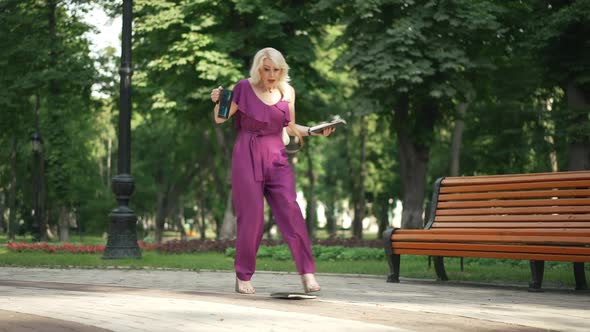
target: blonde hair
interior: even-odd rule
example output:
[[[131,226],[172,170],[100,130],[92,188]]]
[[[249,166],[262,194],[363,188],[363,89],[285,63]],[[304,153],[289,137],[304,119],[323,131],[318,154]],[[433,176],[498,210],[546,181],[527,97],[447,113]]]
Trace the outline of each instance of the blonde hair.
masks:
[[[290,78],[288,74],[289,67],[286,61],[281,52],[271,47],[267,47],[262,49],[258,51],[254,57],[250,71],[250,76],[252,83],[257,84],[261,82],[260,70],[263,66],[263,61],[266,59],[270,60],[277,68],[281,69],[281,74],[277,81],[278,81],[278,87],[281,92],[284,93],[286,92],[289,85]]]
[[[270,60],[277,68],[281,69],[281,74],[277,81],[278,81],[278,88],[283,95],[288,91],[290,78],[288,74],[289,68],[284,57],[281,52],[271,47],[267,47],[260,50],[255,54],[250,71],[250,78],[252,83],[257,84],[261,82],[260,70],[263,66],[263,61],[266,59]],[[296,149],[288,152],[295,152],[301,148],[304,144],[304,141],[302,136],[297,129],[294,123],[289,123],[288,126],[298,139],[299,147]]]

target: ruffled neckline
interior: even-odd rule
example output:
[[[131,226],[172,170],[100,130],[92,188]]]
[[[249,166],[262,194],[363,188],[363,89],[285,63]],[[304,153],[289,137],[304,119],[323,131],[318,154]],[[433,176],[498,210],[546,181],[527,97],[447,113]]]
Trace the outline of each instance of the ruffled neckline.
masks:
[[[268,104],[264,102],[256,92],[256,91],[252,85],[252,84],[248,78],[247,80],[248,86],[249,86],[252,92],[258,100],[259,101],[263,104],[270,107],[275,106],[282,102],[285,102],[283,93],[281,91],[281,97],[276,103],[272,104]]]

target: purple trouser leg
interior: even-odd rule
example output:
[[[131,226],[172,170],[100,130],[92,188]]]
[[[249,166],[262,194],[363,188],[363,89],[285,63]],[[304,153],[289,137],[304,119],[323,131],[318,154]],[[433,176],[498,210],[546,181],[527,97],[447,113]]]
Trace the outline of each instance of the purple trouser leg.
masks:
[[[305,222],[300,209],[297,203],[292,170],[286,160],[278,164],[270,162],[270,169],[265,170],[265,182],[257,182],[252,175],[248,162],[235,163],[232,178],[232,195],[237,218],[236,254],[234,264],[236,275],[240,280],[247,281],[251,279],[256,267],[256,255],[259,248],[263,233],[264,219],[264,206],[263,195],[266,197],[277,224],[284,238],[291,250],[299,274],[315,273],[315,266]]]
[[[246,281],[250,280],[255,271],[256,263],[256,255],[262,238],[264,226],[264,205],[262,187],[262,183],[255,183],[252,178],[252,184],[245,186],[241,182],[239,187],[234,184],[232,191],[233,200],[236,213],[237,221],[236,253],[234,262],[234,266],[237,277],[241,280]],[[248,181],[248,179],[242,178],[239,182]]]
[[[265,195],[280,231],[288,245],[290,249],[299,274],[315,273],[315,266],[308,234],[305,222],[299,206],[296,199],[293,174],[290,166],[277,168],[273,170],[273,176],[266,182],[265,189]]]

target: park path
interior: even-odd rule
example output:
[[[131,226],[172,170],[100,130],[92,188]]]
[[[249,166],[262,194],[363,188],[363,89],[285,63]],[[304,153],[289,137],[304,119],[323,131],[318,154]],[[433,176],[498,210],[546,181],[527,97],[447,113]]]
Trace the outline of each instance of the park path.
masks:
[[[46,331],[49,324],[71,324],[66,331],[188,331],[440,331],[588,331],[590,327],[590,293],[548,288],[544,293],[528,293],[525,285],[484,285],[404,279],[398,284],[385,283],[385,276],[365,276],[330,274],[319,274],[318,278],[323,288],[320,297],[314,300],[296,301],[269,298],[270,293],[281,291],[301,291],[299,276],[289,273],[258,272],[253,280],[258,292],[253,297],[233,293],[234,274],[227,271],[188,271],[109,269],[57,269],[0,267],[0,331],[13,331],[28,324],[23,331]]]

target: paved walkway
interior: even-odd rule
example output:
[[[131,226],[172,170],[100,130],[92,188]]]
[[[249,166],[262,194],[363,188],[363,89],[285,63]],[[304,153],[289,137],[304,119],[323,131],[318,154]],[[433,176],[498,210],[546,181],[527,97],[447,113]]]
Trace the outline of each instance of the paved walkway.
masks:
[[[548,288],[544,293],[527,293],[526,285],[508,286],[478,285],[462,283],[450,283],[440,284],[433,281],[404,280],[399,284],[385,283],[385,277],[319,274],[318,279],[324,288],[317,299],[292,301],[269,298],[269,294],[278,291],[301,291],[300,279],[296,274],[261,272],[256,274],[253,282],[257,289],[256,296],[240,295],[233,292],[234,276],[231,272],[199,272],[156,270],[120,270],[16,268],[0,267],[0,331],[258,331],[530,331],[588,331],[590,327],[590,293]]]

